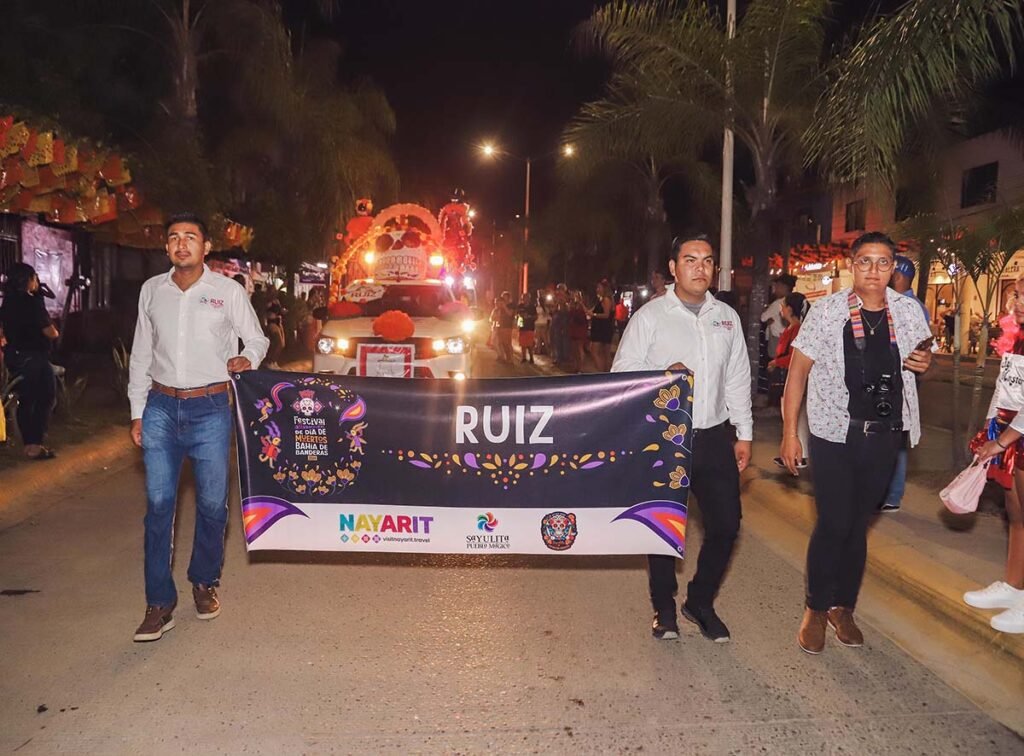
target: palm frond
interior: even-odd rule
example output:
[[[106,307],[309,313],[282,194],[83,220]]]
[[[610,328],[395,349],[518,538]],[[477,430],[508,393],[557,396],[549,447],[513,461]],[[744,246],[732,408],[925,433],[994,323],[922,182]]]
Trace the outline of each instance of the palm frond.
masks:
[[[910,129],[928,115],[934,97],[956,95],[966,87],[987,81],[1011,65],[1021,46],[1021,35],[1024,30],[1024,6],[1017,0],[914,0],[905,4],[895,15],[877,21],[834,67],[829,87],[817,104],[814,120],[804,136],[808,164],[819,162],[833,182],[850,182],[871,176],[892,187],[898,158]]]

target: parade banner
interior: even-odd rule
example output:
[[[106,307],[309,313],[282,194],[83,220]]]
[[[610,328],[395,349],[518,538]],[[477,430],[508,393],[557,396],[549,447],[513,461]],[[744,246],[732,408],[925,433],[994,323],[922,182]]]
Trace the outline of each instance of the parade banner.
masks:
[[[350,377],[260,370],[233,375],[245,540],[249,550],[310,550],[432,553],[615,554],[661,554],[682,557],[684,550],[691,447],[692,373],[643,372],[542,378],[445,380]]]

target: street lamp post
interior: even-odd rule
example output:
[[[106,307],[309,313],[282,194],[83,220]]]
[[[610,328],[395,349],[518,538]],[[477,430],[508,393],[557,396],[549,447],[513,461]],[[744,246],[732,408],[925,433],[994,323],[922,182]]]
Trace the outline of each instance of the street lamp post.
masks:
[[[524,258],[529,242],[529,229],[532,157],[520,157],[499,148],[490,142],[485,142],[479,148],[482,155],[487,158],[494,158],[498,156],[504,156],[525,162],[525,187],[523,221]],[[572,158],[575,154],[575,147],[571,144],[565,144],[558,150],[547,153],[541,157],[547,157],[557,153],[566,158]],[[525,260],[520,267],[518,286],[520,295],[525,294],[527,290],[527,282],[526,264]]]

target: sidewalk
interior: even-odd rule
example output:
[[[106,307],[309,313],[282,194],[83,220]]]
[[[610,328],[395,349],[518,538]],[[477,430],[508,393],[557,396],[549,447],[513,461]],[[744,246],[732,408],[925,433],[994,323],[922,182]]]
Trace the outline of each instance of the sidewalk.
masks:
[[[868,572],[905,591],[943,619],[957,623],[966,630],[1003,651],[1019,663],[1024,665],[1024,636],[1007,635],[993,631],[987,622],[993,613],[972,609],[963,603],[961,594],[1003,578],[1006,554],[1006,533],[1002,518],[993,514],[952,515],[942,505],[935,488],[914,482],[914,470],[931,470],[933,478],[952,479],[948,461],[948,439],[940,437],[945,431],[926,428],[923,438],[932,440],[910,451],[910,476],[900,512],[878,515],[869,533]],[[757,501],[810,535],[815,521],[814,502],[809,470],[804,471],[798,480],[776,467],[772,460],[778,453],[781,424],[777,417],[756,417],[752,471],[744,480],[758,480],[775,488],[776,494]]]

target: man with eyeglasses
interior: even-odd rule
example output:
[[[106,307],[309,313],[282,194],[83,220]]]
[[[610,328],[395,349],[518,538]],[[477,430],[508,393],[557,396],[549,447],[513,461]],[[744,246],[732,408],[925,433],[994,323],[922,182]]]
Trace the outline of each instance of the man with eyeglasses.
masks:
[[[853,286],[818,300],[808,314],[794,343],[788,378],[783,398],[783,435],[779,454],[790,473],[798,476],[797,461],[806,455],[797,436],[798,417],[806,389],[817,522],[808,547],[806,574],[806,606],[797,641],[805,652],[818,655],[824,649],[827,626],[831,626],[842,646],[863,646],[863,636],[853,617],[866,563],[868,524],[891,479],[905,430],[913,447],[922,435],[915,375],[925,373],[931,364],[931,334],[917,303],[888,288],[896,250],[893,240],[880,232],[870,232],[858,238],[850,249]]]
[[[750,463],[752,438],[751,375],[740,319],[734,309],[709,294],[715,271],[714,250],[705,234],[674,240],[668,269],[676,281],[663,295],[640,308],[625,328],[611,372],[690,369],[694,375],[691,456],[685,461],[691,487],[703,515],[704,539],[681,612],[708,638],[718,643],[730,641],[730,632],[714,610],[714,602],[728,566],[739,530],[741,515],[739,475]],[[678,639],[675,598],[677,587],[675,558],[651,554],[649,558],[649,588],[654,611],[652,634],[657,639]]]

